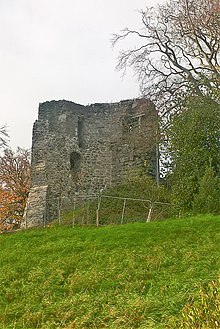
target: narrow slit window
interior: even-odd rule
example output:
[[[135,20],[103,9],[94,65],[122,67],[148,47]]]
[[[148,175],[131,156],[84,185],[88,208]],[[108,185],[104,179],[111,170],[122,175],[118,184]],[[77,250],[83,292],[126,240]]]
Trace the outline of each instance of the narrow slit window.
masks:
[[[78,122],[78,139],[79,147],[83,147],[84,143],[83,135],[84,127],[84,123],[82,119],[79,119]]]
[[[72,152],[70,155],[70,168],[74,175],[76,175],[80,168],[80,154],[76,152]]]

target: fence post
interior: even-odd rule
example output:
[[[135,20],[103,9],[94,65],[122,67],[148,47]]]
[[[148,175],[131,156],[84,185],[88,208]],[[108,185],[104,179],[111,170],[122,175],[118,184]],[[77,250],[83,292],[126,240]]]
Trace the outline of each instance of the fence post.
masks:
[[[122,212],[121,219],[121,224],[123,224],[124,217],[126,205],[126,199],[124,199]]]
[[[43,214],[43,226],[45,229],[46,225],[46,209]]]
[[[90,224],[89,223],[89,203],[87,203],[86,210],[86,225]]]
[[[27,228],[27,215],[29,207],[29,202],[27,201],[24,213],[23,217],[24,219],[24,224],[26,230]]]
[[[150,206],[148,214],[147,221],[145,222],[150,222],[151,221],[151,217],[153,205],[154,204],[150,203]]]
[[[99,212],[101,201],[101,196],[98,196],[98,201],[96,213],[96,226],[99,227]]]
[[[73,208],[72,221],[72,226],[74,229],[75,223],[75,213],[76,203],[76,199],[74,198]]]
[[[59,196],[58,198],[58,223],[60,226],[61,222],[61,202]]]

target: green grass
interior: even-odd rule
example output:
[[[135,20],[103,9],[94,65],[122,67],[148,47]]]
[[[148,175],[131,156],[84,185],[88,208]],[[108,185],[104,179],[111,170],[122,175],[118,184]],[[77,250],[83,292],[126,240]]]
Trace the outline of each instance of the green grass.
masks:
[[[220,217],[208,216],[202,216],[186,219],[147,223],[137,223],[99,228],[55,227],[41,229],[29,230],[0,236],[0,328],[4,329],[33,328],[53,329],[58,328],[92,328],[130,329],[137,328],[170,328],[169,321],[177,324],[181,316],[181,311],[189,300],[198,298],[199,286],[218,279],[220,267]]]

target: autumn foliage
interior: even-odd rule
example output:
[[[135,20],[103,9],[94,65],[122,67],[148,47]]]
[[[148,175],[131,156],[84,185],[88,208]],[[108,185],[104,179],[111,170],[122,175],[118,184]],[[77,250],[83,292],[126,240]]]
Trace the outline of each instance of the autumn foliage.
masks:
[[[19,148],[14,152],[10,149],[6,149],[3,154],[0,158],[0,231],[8,230],[13,229],[19,227],[22,219],[29,190],[30,186],[30,151]]]

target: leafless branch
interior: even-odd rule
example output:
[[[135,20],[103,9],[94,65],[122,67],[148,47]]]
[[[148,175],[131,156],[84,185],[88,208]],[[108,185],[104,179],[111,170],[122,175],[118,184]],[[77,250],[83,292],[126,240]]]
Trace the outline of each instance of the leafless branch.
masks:
[[[4,125],[0,127],[0,149],[3,148],[7,147],[7,143],[8,143],[9,136],[7,132],[7,127],[8,126]]]
[[[154,7],[152,7],[140,12],[142,24],[143,28],[139,31],[127,28],[117,35],[113,36],[113,45],[131,36],[136,36],[139,44],[136,48],[125,50],[120,53],[117,69],[121,69],[126,70],[126,67],[132,67],[137,75],[140,82],[141,89],[144,94],[152,99],[158,105],[166,111],[168,106],[179,99],[180,95],[191,93],[199,95],[208,94],[219,101],[220,69],[219,63],[220,59],[220,9],[219,0],[170,0],[164,4]]]

